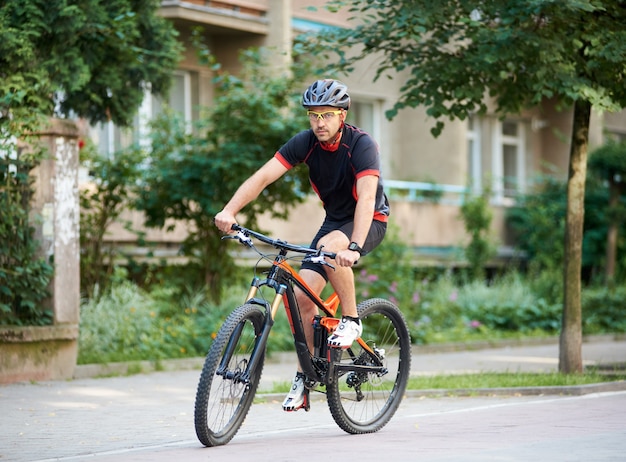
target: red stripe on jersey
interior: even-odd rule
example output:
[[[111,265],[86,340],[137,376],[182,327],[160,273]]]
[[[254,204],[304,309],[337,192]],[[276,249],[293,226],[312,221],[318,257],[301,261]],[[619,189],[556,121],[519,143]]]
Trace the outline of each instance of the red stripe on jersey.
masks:
[[[368,170],[365,170],[357,173],[356,175],[356,179],[358,179],[362,177],[370,175],[373,176],[380,177],[380,172],[377,170],[372,169]]]
[[[294,167],[283,157],[281,153],[277,151],[274,156],[285,168],[290,169]]]

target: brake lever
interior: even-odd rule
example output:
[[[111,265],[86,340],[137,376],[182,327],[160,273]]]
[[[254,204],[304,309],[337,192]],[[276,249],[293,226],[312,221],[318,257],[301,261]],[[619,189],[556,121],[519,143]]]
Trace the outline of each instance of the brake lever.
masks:
[[[222,240],[233,239],[237,239],[242,244],[248,247],[252,247],[253,245],[251,238],[241,231],[239,231],[235,234],[231,234],[227,235],[221,237]]]
[[[310,255],[305,258],[305,261],[309,261],[309,262],[321,264],[327,266],[332,269],[335,270],[335,266],[334,266],[326,261],[324,256],[320,255]]]

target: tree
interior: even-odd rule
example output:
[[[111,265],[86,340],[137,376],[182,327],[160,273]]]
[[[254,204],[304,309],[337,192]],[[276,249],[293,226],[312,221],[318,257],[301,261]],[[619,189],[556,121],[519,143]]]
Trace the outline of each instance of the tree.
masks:
[[[28,219],[30,206],[31,186],[30,172],[46,152],[23,149],[24,144],[37,145],[33,137],[49,117],[56,116],[85,117],[93,123],[111,120],[119,125],[129,125],[147,89],[157,94],[166,93],[172,71],[176,68],[181,50],[172,24],[155,14],[161,2],[153,0],[0,0],[0,175],[3,205],[0,209],[1,234],[0,259],[0,312],[8,321],[36,323],[49,321],[36,305],[45,295],[45,289],[52,274],[52,267],[46,262],[33,259],[39,245],[33,238],[33,229]]]
[[[581,287],[581,248],[584,211],[583,205],[587,159],[588,131],[591,107],[601,110],[617,110],[626,106],[626,31],[623,26],[626,20],[626,10],[619,1],[581,0],[562,2],[543,0],[444,0],[436,2],[416,0],[406,2],[351,0],[332,2],[330,8],[349,7],[353,17],[353,27],[325,32],[304,42],[327,56],[336,52],[337,59],[332,61],[332,67],[348,72],[353,69],[353,64],[373,54],[378,56],[376,78],[406,76],[399,99],[386,116],[393,118],[401,108],[426,106],[428,115],[437,120],[431,131],[437,137],[444,126],[443,118],[463,120],[472,113],[484,114],[487,110],[487,96],[493,100],[499,115],[518,113],[524,108],[534,106],[549,98],[558,101],[560,108],[573,108],[573,128],[571,137],[565,241],[564,296],[559,369],[563,372],[578,372],[582,370]]]
[[[482,195],[466,197],[461,207],[461,218],[463,219],[466,232],[470,235],[470,241],[464,249],[465,257],[468,261],[470,277],[474,280],[483,280],[485,276],[485,265],[496,253],[496,247],[489,242],[489,234],[490,226],[493,216],[492,211],[489,206],[489,191],[485,191]]]
[[[204,283],[213,299],[219,301],[223,282],[231,276],[234,266],[233,258],[223,250],[220,231],[214,226],[213,219],[243,181],[270,158],[286,140],[309,125],[306,119],[296,116],[295,109],[301,111],[300,92],[296,92],[297,72],[292,77],[272,76],[272,70],[264,66],[263,53],[247,50],[242,54],[243,72],[238,77],[218,71],[215,101],[195,127],[195,134],[174,114],[157,119],[153,128],[150,156],[151,166],[145,172],[137,207],[145,212],[148,226],[163,227],[172,219],[188,222],[190,231],[181,252],[201,267]],[[297,168],[290,171],[279,181],[271,185],[252,203],[242,210],[241,214],[248,226],[256,227],[256,216],[261,213],[269,213],[274,217],[286,218],[289,206],[303,200],[309,190],[306,170]],[[211,67],[217,71],[220,66],[211,59]]]
[[[111,247],[107,248],[104,240],[109,226],[118,219],[122,213],[132,202],[132,196],[145,160],[143,151],[135,146],[116,152],[114,156],[110,157],[97,153],[92,145],[83,149],[82,162],[89,172],[90,186],[80,191],[80,240],[81,256],[80,261],[81,289],[89,297],[93,297],[96,292],[104,293],[111,281],[115,264],[115,253]]]
[[[626,212],[621,198],[624,191],[624,184],[623,179],[626,174],[626,142],[619,143],[611,141],[592,152],[589,162],[589,169],[609,184],[609,201],[607,215],[608,227],[606,245],[606,262],[605,275],[607,283],[611,284],[615,277],[619,228],[624,222],[626,218]]]
[[[176,33],[171,23],[156,15],[160,2],[156,0],[32,0],[1,0],[0,5],[0,80],[3,97],[0,101],[0,114],[13,113],[21,107],[45,116],[52,116],[56,112],[62,115],[72,114],[89,119],[92,123],[111,120],[120,126],[129,125],[147,89],[157,94],[166,92],[170,83],[170,77],[179,60],[181,48],[176,39]]]

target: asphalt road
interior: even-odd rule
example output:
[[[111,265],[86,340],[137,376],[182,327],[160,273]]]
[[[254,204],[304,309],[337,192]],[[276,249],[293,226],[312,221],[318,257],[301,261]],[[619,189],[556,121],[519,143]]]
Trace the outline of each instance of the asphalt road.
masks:
[[[137,419],[126,436],[122,425],[117,436],[120,446],[139,446],[75,456],[55,458],[44,460],[116,462],[143,461],[187,461],[280,462],[335,458],[339,460],[384,461],[389,457],[397,461],[450,461],[469,462],[500,461],[625,461],[626,455],[626,392],[609,392],[573,397],[554,396],[532,397],[519,396],[467,398],[407,399],[390,424],[378,433],[366,435],[349,435],[338,429],[322,401],[308,413],[300,412],[289,414],[282,412],[278,403],[258,404],[253,407],[245,425],[229,445],[204,449],[191,434],[191,416],[180,416],[175,423]],[[96,433],[93,440],[109,441],[115,435]],[[158,433],[163,434],[162,441],[146,445],[147,439],[154,441]],[[68,448],[68,452],[76,452],[77,448]],[[90,442],[84,442],[86,450]]]
[[[199,370],[174,370],[133,376],[15,384],[0,386],[0,462],[87,461],[230,461],[277,462],[335,458],[339,460],[382,461],[391,456],[395,461],[626,461],[626,385],[538,390],[512,390],[469,397],[409,394],[390,423],[378,433],[358,436],[346,434],[335,425],[324,400],[315,400],[310,412],[284,413],[281,408],[282,396],[269,395],[265,402],[254,404],[243,427],[227,446],[206,449],[196,440],[193,422],[193,405]],[[412,373],[502,370],[555,370],[556,345],[533,346],[417,355],[414,360]],[[626,360],[626,341],[583,344],[583,354],[586,364],[599,364]],[[290,381],[294,365],[288,361],[266,363],[262,390],[275,380]]]

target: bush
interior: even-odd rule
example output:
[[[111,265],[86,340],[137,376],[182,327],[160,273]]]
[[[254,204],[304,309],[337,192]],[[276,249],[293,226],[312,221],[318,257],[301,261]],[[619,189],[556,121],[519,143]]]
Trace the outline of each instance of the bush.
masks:
[[[494,244],[490,242],[489,235],[490,225],[493,217],[493,213],[489,203],[490,191],[485,191],[482,195],[466,197],[460,209],[466,233],[470,236],[470,241],[467,245],[464,250],[465,257],[469,264],[469,268],[472,278],[479,280],[484,279],[485,273],[485,265],[490,259],[496,255],[497,250]]]
[[[114,246],[107,246],[105,240],[109,227],[118,220],[124,209],[128,208],[133,191],[133,186],[137,180],[144,161],[144,154],[137,148],[133,147],[118,152],[112,157],[97,154],[91,143],[81,150],[82,164],[89,172],[91,186],[80,191],[80,240],[81,256],[80,261],[81,291],[91,297],[95,290],[105,291],[108,287],[115,270],[114,261],[121,256],[120,252],[115,250]],[[124,222],[125,228],[130,232],[130,222]]]
[[[0,325],[43,325],[52,323],[52,312],[44,306],[44,301],[48,296],[48,286],[54,271],[52,265],[37,255],[39,251],[39,242],[34,239],[34,229],[30,222],[29,215],[31,198],[33,194],[31,171],[38,163],[43,154],[38,151],[35,155],[27,156],[17,152],[17,148],[8,144],[0,135],[0,145],[5,149],[15,149],[16,154],[0,158]]]
[[[150,292],[141,289],[132,283],[115,278],[110,290],[103,294],[96,293],[92,299],[82,302],[79,341],[79,364],[143,360],[153,360],[202,356],[206,354],[212,342],[228,314],[243,302],[245,297],[245,286],[240,290],[231,291],[218,306],[210,302],[205,291],[169,286],[156,287]],[[268,353],[293,349],[293,343],[289,323],[279,320],[273,328],[268,346]]]
[[[448,341],[488,340],[494,338],[528,335],[538,335],[554,334],[560,328],[560,319],[561,305],[553,303],[534,294],[528,281],[518,274],[513,273],[493,281],[488,285],[479,281],[466,283],[457,281],[450,276],[442,276],[431,280],[426,278],[416,285],[419,302],[415,310],[407,316],[412,337],[416,343],[432,343]]]
[[[79,345],[79,364],[137,360],[156,360],[160,359],[204,356],[227,315],[236,307],[242,304],[245,297],[245,285],[239,290],[231,291],[220,305],[209,302],[204,292],[171,286],[161,286],[147,292],[128,282],[116,281],[108,293],[102,295],[96,300],[87,300],[82,303]],[[412,298],[409,304],[400,304],[407,319],[413,342],[419,344],[517,338],[522,336],[553,335],[559,332],[562,304],[551,303],[533,293],[530,282],[519,274],[510,274],[487,285],[476,282],[460,284],[447,275],[406,283],[406,288],[411,288]],[[614,332],[626,332],[626,321],[621,312],[626,293],[626,287],[621,286],[612,291],[604,288],[592,288],[583,290],[583,313],[584,333],[591,334]],[[288,321],[279,313],[268,343],[268,353],[293,350],[293,340]],[[377,279],[374,286],[397,295],[390,286]]]
[[[552,271],[559,270],[563,267],[564,249],[563,243],[567,200],[566,182],[550,177],[539,179],[535,190],[518,198],[515,206],[507,209],[506,221],[514,232],[518,248],[526,253],[530,273],[536,276],[545,270]],[[583,278],[587,281],[594,280],[594,276],[603,275],[606,263],[607,224],[616,218],[616,210],[609,207],[609,195],[606,182],[588,174],[585,191],[585,215],[582,254]],[[616,279],[621,281],[626,273],[626,258],[616,260]],[[626,244],[626,239],[620,238],[617,243],[617,255],[623,255]],[[620,209],[626,206],[625,200],[622,196]]]
[[[583,332],[586,334],[595,334],[609,332],[626,332],[626,318],[624,315],[624,300],[626,300],[626,285],[610,289],[605,287],[587,289],[583,290],[582,297]]]
[[[388,236],[376,251],[364,258],[356,275],[357,301],[375,297],[386,298],[398,305],[406,317],[413,342],[419,344],[468,341],[555,335],[560,330],[562,305],[559,291],[555,291],[562,279],[559,271],[543,271],[532,277],[514,272],[493,280],[488,284],[477,280],[470,282],[437,269],[416,271],[412,264],[410,249],[400,241],[396,228],[391,227]],[[79,346],[79,363],[133,360],[148,360],[205,355],[228,313],[244,302],[247,285],[238,277],[219,304],[211,302],[205,289],[195,289],[184,286],[184,273],[177,269],[175,277],[165,271],[159,273],[158,282],[150,291],[140,289],[131,283],[123,281],[122,274],[116,275],[112,289],[98,298],[83,302]],[[626,286],[613,289],[588,288],[583,291],[584,329],[586,333],[626,332],[626,322],[621,315],[621,308],[626,297]],[[268,353],[293,350],[293,340],[289,324],[280,312],[268,344]],[[272,301],[274,292],[264,287],[256,296]]]
[[[529,284],[517,273],[512,273],[493,283],[489,286],[477,283],[471,283],[461,288],[457,302],[460,306],[462,315],[468,319],[480,322],[492,329],[505,331],[530,332],[540,330],[553,333],[559,330],[561,322],[561,306],[540,298],[530,290]]]
[[[566,184],[551,177],[539,178],[536,190],[518,198],[515,206],[507,209],[506,216],[507,222],[514,232],[516,241],[520,249],[526,253],[531,272],[537,274],[544,270],[562,268],[563,257],[563,241],[567,200]]]
[[[378,297],[387,299],[401,308],[404,312],[409,312],[415,304],[414,273],[411,260],[411,249],[400,239],[399,228],[389,223],[385,239],[372,253],[367,255],[355,268],[355,282],[357,302],[370,298]]]
[[[155,337],[157,313],[149,297],[145,293],[129,282],[124,283],[113,286],[108,293],[88,301],[82,304],[79,335],[79,364],[92,363],[103,363],[121,360],[157,359],[161,356],[158,351],[153,351],[149,348],[154,344],[149,340]]]
[[[560,295],[551,290],[559,286],[549,272],[544,280],[543,273],[539,273],[540,277],[528,280],[515,273],[496,280],[488,285],[478,279],[473,282],[460,281],[440,270],[425,271],[421,268],[419,279],[411,260],[411,249],[400,241],[398,228],[390,227],[387,236],[379,248],[363,260],[365,266],[356,274],[357,300],[373,297],[387,298],[398,305],[406,316],[413,343],[427,343],[492,338],[504,335],[534,334],[538,332],[555,333],[560,327]],[[535,287],[542,290],[540,294],[535,293]]]

